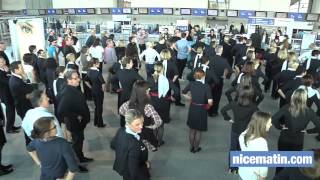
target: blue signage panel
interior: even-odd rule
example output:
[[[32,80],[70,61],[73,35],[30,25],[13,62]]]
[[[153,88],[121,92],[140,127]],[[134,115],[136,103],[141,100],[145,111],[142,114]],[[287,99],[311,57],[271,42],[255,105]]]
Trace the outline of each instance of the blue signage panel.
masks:
[[[239,12],[239,17],[242,18],[247,18],[255,16],[255,11],[241,10]]]
[[[252,24],[263,25],[274,25],[274,19],[264,18],[249,18],[248,20],[248,24]]]
[[[152,15],[163,15],[163,8],[149,8],[149,14]]]
[[[288,13],[288,18],[294,19],[294,21],[304,21],[305,19],[305,14],[299,13]]]
[[[206,16],[207,14],[207,9],[192,9],[192,15],[197,16]]]
[[[47,12],[48,15],[55,15],[56,14],[56,10],[54,9],[48,9]]]
[[[123,14],[123,12],[122,8],[112,8],[112,12],[110,13],[117,15]]]
[[[85,8],[78,8],[80,9],[76,9],[76,13],[78,14],[82,14],[81,15],[87,14],[87,9]]]

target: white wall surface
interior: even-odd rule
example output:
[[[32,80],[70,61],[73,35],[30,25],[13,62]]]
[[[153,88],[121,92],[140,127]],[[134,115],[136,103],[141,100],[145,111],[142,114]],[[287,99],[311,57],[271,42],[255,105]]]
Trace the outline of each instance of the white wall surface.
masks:
[[[105,7],[116,7],[117,3],[117,0],[52,0],[53,8],[88,8]]]
[[[165,7],[182,8],[208,8],[208,0],[131,0],[131,7]]]
[[[289,12],[290,2],[290,0],[230,0],[230,4],[229,9],[243,10],[247,10],[266,11],[272,11],[285,12]]]
[[[25,0],[1,0],[0,2],[2,2],[2,9],[5,10],[17,10],[26,9],[26,7]]]
[[[313,0],[312,13],[320,13],[320,1],[318,0]]]

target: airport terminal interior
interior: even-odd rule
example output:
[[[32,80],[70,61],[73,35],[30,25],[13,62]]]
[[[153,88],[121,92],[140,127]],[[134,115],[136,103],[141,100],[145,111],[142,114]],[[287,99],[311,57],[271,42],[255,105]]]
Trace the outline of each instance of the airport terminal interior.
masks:
[[[320,0],[89,0],[0,0],[0,180],[103,180],[201,180],[315,180],[320,178]]]

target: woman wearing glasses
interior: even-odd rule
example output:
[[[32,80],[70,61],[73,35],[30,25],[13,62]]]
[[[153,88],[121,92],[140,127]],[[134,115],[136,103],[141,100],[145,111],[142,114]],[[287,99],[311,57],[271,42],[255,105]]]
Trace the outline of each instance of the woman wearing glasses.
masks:
[[[56,136],[56,127],[54,123],[54,119],[51,117],[43,117],[36,121],[31,135],[34,140],[26,147],[30,155],[37,165],[41,166],[41,173],[40,180],[55,180],[59,179],[72,180],[75,174],[78,170],[78,164],[75,157],[74,153],[69,143],[64,139]]]

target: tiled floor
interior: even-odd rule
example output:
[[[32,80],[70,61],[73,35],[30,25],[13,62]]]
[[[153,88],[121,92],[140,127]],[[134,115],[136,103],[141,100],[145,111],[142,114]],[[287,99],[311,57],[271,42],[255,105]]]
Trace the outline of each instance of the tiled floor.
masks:
[[[165,137],[164,135],[165,144],[156,153],[150,153],[150,159],[152,163],[152,168],[151,172],[153,180],[193,180],[197,179],[206,180],[226,180],[239,179],[239,177],[227,174],[230,125],[220,116],[208,119],[208,131],[204,133],[201,145],[203,150],[199,153],[193,154],[189,152],[188,137],[188,130],[186,122],[188,107],[177,107],[173,105],[171,109],[171,114],[172,122],[165,125]],[[77,174],[75,179],[84,180],[98,180],[102,179],[115,180],[123,179],[117,173],[112,170],[114,155],[113,151],[109,148],[109,144],[112,138],[119,126],[119,119],[117,115],[116,105],[117,103],[116,95],[112,94],[106,94],[104,104],[104,120],[109,123],[111,127],[100,129],[92,126],[92,121],[85,130],[85,141],[84,150],[86,155],[95,159],[93,163],[88,164],[89,173],[83,174]],[[8,175],[0,177],[0,179],[7,180],[33,180],[38,179],[40,170],[33,162],[27,153],[24,144],[24,138],[22,133],[14,135],[7,135],[8,142],[3,151],[3,163],[11,162],[14,165],[15,171]],[[270,94],[265,94],[265,99],[260,106],[261,110],[273,113],[277,110],[277,105],[276,101],[270,99]],[[277,139],[279,135],[279,131],[272,127],[268,136],[269,150],[276,150]],[[314,139],[314,135],[305,135],[305,149],[319,147],[319,143]],[[272,179],[274,173],[274,169],[270,169],[268,179]],[[224,95],[221,102],[222,107],[226,102]],[[229,86],[230,82],[226,80],[225,87]],[[93,108],[93,102],[88,102],[89,106]],[[181,81],[184,88],[186,81]],[[22,122],[17,119],[17,123]]]

